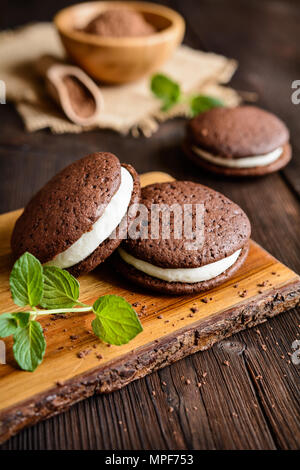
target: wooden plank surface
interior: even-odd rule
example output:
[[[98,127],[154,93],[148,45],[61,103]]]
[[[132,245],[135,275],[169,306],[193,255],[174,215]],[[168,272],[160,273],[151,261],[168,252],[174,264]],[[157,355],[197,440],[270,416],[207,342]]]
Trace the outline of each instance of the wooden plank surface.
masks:
[[[189,1],[159,0],[182,12],[187,22],[185,43],[193,47],[225,54],[238,60],[240,67],[232,82],[235,89],[258,92],[258,104],[278,114],[285,119],[290,129],[293,149],[293,161],[283,172],[264,179],[238,182],[207,174],[186,163],[180,147],[184,132],[185,121],[178,119],[165,123],[151,139],[123,137],[109,131],[93,132],[77,135],[54,136],[47,132],[25,133],[20,119],[10,105],[0,106],[0,212],[6,212],[23,206],[34,192],[62,167],[88,153],[99,149],[115,152],[122,160],[133,164],[139,172],[154,170],[166,171],[181,179],[191,179],[208,185],[222,192],[242,206],[251,218],[254,239],[296,272],[300,272],[300,261],[299,160],[300,135],[299,107],[291,104],[291,82],[300,76],[298,43],[299,13],[299,0],[251,0],[203,0],[199,2]],[[232,339],[246,349],[241,352],[219,349],[217,345],[207,351],[191,356],[109,395],[96,396],[75,405],[65,413],[26,429],[1,447],[11,449],[145,449],[240,448],[251,449],[274,448],[299,448],[300,439],[299,422],[299,367],[290,361],[291,345],[299,336],[300,315],[299,308],[270,320],[259,327],[260,335],[255,328],[237,334]],[[70,0],[29,0],[17,9],[7,0],[3,0],[0,28],[6,28],[32,21],[50,20],[57,9],[74,2]],[[254,376],[257,369],[261,371],[262,379],[256,380]],[[198,390],[197,383],[198,378],[207,383]],[[182,376],[191,377],[191,384],[187,386]],[[224,357],[232,364],[228,367],[222,364]],[[168,413],[169,405],[175,409]]]
[[[47,352],[42,365],[33,373],[22,372],[17,368],[12,355],[12,339],[6,339],[7,353],[7,365],[0,368],[0,442],[7,439],[25,426],[65,410],[72,404],[95,393],[110,392],[197,351],[207,349],[215,343],[239,331],[256,325],[275,315],[298,305],[300,301],[300,277],[270,255],[258,245],[251,241],[249,256],[244,265],[230,281],[202,295],[184,296],[164,296],[135,288],[111,271],[109,261],[91,273],[80,278],[81,301],[91,304],[100,296],[106,294],[118,294],[135,305],[145,330],[127,345],[107,347],[91,334],[92,314],[68,315],[64,318],[46,317],[41,320],[47,343]],[[12,263],[9,241],[16,218],[20,215],[20,210],[0,215],[0,311],[16,311],[11,298],[8,281]],[[156,182],[173,181],[172,177],[166,173],[152,172],[141,175],[142,186]],[[77,355],[82,351],[89,351],[81,360]]]

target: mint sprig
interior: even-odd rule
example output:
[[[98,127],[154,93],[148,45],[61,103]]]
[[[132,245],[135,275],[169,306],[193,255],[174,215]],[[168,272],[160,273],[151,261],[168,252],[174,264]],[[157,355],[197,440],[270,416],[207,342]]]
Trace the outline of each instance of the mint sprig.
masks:
[[[25,253],[14,264],[10,277],[10,286],[12,297],[16,305],[23,307],[28,306],[32,309],[23,312],[5,313],[0,316],[0,339],[13,335],[13,351],[15,359],[21,369],[33,372],[42,361],[46,348],[46,343],[42,327],[36,319],[41,315],[88,312],[92,312],[96,315],[92,323],[93,331],[101,340],[110,344],[121,345],[127,343],[143,330],[136,312],[126,300],[116,295],[107,295],[100,297],[91,307],[79,301],[79,282],[67,271],[54,267],[43,266],[31,253]],[[37,309],[38,305],[46,310]]]
[[[202,95],[196,95],[191,98],[190,103],[191,112],[193,116],[195,116],[199,114],[215,107],[222,107],[224,106],[223,102],[219,99],[210,96]]]
[[[180,85],[169,77],[162,74],[156,74],[151,77],[150,87],[153,94],[162,101],[161,111],[167,111],[173,107],[176,103],[182,102],[188,104],[189,112],[193,117],[214,107],[221,107],[225,105],[220,99],[205,95],[191,95],[193,96],[184,95],[181,90]]]
[[[68,271],[52,266],[43,266],[44,287],[43,296],[40,305],[44,308],[48,309],[63,308],[70,308],[74,306],[78,300],[79,296],[79,283]]]
[[[168,110],[180,101],[181,96],[181,92],[179,84],[175,82],[167,76],[161,74],[157,74],[152,77],[150,86],[152,91],[158,98],[162,100],[163,104],[161,109],[164,111]]]
[[[27,252],[17,260],[14,265],[10,277],[10,287],[13,300],[16,305],[23,307],[29,305],[32,307],[38,305],[41,300],[43,293],[43,285],[42,266],[38,260],[31,254]]]
[[[93,310],[96,316],[92,323],[93,330],[96,335],[105,342],[116,345],[120,345],[128,342],[139,333],[143,330],[140,322],[136,316],[135,312],[132,307],[124,298],[114,295],[107,295],[102,297],[101,297],[94,303]]]

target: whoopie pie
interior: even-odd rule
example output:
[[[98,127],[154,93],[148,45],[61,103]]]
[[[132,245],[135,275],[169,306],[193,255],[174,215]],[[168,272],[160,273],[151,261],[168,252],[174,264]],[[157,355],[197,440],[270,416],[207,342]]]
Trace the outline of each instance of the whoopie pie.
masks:
[[[71,164],[51,179],[30,201],[15,225],[11,240],[11,244],[14,255],[18,257],[27,251],[33,254],[44,264],[56,266],[68,270],[75,276],[91,271],[108,257],[120,244],[127,228],[132,222],[136,214],[135,205],[139,202],[140,194],[140,188],[139,177],[132,166],[125,164],[121,165],[119,159],[111,153],[98,152],[89,155]]]
[[[191,182],[183,181],[164,183],[150,185],[142,189],[141,198],[141,207],[146,207],[147,211],[141,211],[136,220],[136,228],[147,227],[149,232],[144,230],[137,231],[137,236],[131,236],[122,243],[114,256],[115,263],[117,270],[130,280],[140,285],[162,293],[179,294],[191,294],[205,291],[227,281],[243,264],[247,256],[249,248],[250,223],[246,215],[240,207],[221,194],[205,186]],[[184,230],[185,215],[180,219],[169,211],[170,217],[168,222],[163,216],[166,207],[179,207],[183,214],[189,214],[192,230]],[[201,227],[199,216],[202,221],[202,242],[196,243],[195,237],[197,224]],[[153,232],[153,224],[159,227],[159,232]],[[164,227],[170,229],[163,232]],[[197,212],[197,206],[202,210]]]
[[[259,176],[277,171],[286,166],[291,158],[291,148],[289,142],[289,131],[283,122],[273,114],[254,106],[240,106],[233,108],[217,107],[200,114],[187,123],[187,137],[183,148],[193,162],[204,168],[213,172],[235,176]]]

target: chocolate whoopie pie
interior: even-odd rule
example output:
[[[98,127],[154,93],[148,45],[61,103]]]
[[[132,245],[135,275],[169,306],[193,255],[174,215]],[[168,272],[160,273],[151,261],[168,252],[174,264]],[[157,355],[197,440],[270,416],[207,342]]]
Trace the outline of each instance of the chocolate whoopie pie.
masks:
[[[12,236],[11,244],[14,255],[18,257],[27,251],[31,253],[39,259],[41,263],[67,269],[76,276],[90,271],[106,259],[120,244],[127,228],[132,222],[136,214],[135,204],[139,203],[140,193],[140,187],[139,178],[134,168],[126,164],[121,165],[119,159],[114,154],[103,152],[98,152],[89,155],[71,164],[51,179],[30,201],[15,225]]]
[[[208,290],[228,280],[243,264],[248,254],[250,231],[250,223],[246,215],[240,207],[221,194],[205,186],[191,182],[179,181],[169,183],[153,184],[142,189],[141,198],[141,203],[148,210],[140,212],[136,219],[136,227],[147,227],[146,235],[142,230],[137,237],[132,237],[125,240],[114,255],[115,264],[118,270],[127,278],[142,286],[165,293],[178,294],[191,294]],[[167,221],[163,216],[166,207],[180,207],[179,214],[186,214],[191,223],[192,230],[184,230],[185,216],[180,219],[169,211],[170,217]],[[203,229],[198,232],[203,236],[195,239],[197,224]],[[164,236],[162,229],[169,227]],[[152,229],[159,226],[159,232]]]
[[[233,108],[217,107],[203,113],[190,120],[187,126],[187,136],[184,146],[185,152],[195,163],[208,170],[218,173],[236,176],[259,176],[277,171],[286,166],[291,158],[291,148],[289,142],[289,131],[283,122],[273,114],[254,106],[240,106]]]

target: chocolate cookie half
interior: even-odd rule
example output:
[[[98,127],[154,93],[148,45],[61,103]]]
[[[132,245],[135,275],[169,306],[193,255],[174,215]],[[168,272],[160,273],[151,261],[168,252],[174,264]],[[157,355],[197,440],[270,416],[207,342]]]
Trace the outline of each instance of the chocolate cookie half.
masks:
[[[121,165],[117,157],[110,153],[98,152],[89,155],[75,162],[64,169],[50,180],[30,201],[15,225],[12,236],[11,243],[13,252],[17,258],[27,250],[39,259],[41,263],[67,269],[76,276],[90,271],[107,258],[119,245],[136,214],[136,205],[139,201],[140,195],[139,177],[133,167],[125,164]]]
[[[174,294],[190,294],[208,290],[226,281],[237,271],[244,262],[248,254],[250,233],[250,222],[241,208],[223,195],[205,186],[191,182],[177,182],[154,184],[142,189],[141,210],[134,224],[139,230],[137,236],[131,233],[131,237],[124,241],[114,256],[116,267],[124,276],[138,284],[157,291]]]
[[[277,171],[286,166],[291,158],[291,148],[289,142],[289,131],[283,122],[273,114],[254,106],[241,106],[233,108],[214,108],[195,117],[187,124],[187,137],[184,143],[184,149],[189,158],[195,163],[208,170],[218,173],[236,176],[259,176]]]

